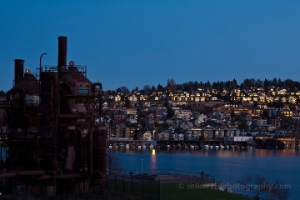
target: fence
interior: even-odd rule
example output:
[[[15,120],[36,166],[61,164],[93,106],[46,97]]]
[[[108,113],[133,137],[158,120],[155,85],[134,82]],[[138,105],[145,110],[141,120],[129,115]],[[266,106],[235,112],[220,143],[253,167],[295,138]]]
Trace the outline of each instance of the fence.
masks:
[[[109,191],[113,191],[111,190],[117,191],[118,196],[119,194],[119,199],[130,199],[130,197],[134,197],[139,199],[154,200],[160,200],[160,181],[155,180],[155,176],[137,175],[138,176],[132,175],[133,176],[114,174],[116,175],[108,175],[107,178],[107,190]],[[108,199],[110,199],[110,194],[108,194]]]
[[[14,179],[10,178],[0,179],[0,200],[45,200],[43,199],[51,200],[75,200],[82,199],[91,200],[95,199],[100,200],[127,199],[160,200],[160,182],[155,180],[151,177],[132,176],[120,175],[108,175],[106,181],[101,183],[89,183],[88,180],[86,184],[70,183],[61,184],[54,187],[50,185],[42,188],[37,185],[35,191],[39,190],[41,195],[33,194],[33,190],[32,186],[18,184],[14,183]],[[50,192],[52,194],[58,192],[54,195],[49,195]]]
[[[65,183],[51,187],[51,185],[47,185],[47,187],[44,185],[40,187],[35,184],[37,190],[48,196],[48,191],[53,194],[57,193],[58,195],[46,197],[41,197],[41,195],[32,195],[33,188],[28,188],[28,186],[23,186],[16,183],[13,178],[0,179],[0,192],[2,192],[0,199],[14,200],[25,199],[36,200],[45,199],[49,199],[49,198],[57,200],[64,199],[95,199],[99,200],[103,199],[107,200],[114,199],[124,199],[132,200],[130,199],[160,200],[161,188],[161,184],[166,183],[208,183],[214,181],[214,177],[203,173],[196,173],[177,170],[168,170],[161,170],[125,171],[119,170],[111,171],[112,174],[106,176],[106,180],[102,182],[91,182],[88,180],[84,180]]]
[[[87,200],[107,200],[107,193],[105,181],[95,181],[91,182],[88,180],[77,181],[73,181],[66,183],[62,182],[56,185],[50,182],[38,184],[25,184],[18,181],[14,178],[2,178],[0,181],[0,199],[3,200],[76,200],[80,199]]]
[[[111,169],[110,174],[120,174],[129,175],[130,173],[131,172],[135,174],[156,174],[154,175],[162,174],[177,175],[194,176],[192,177],[199,176],[200,172],[199,173],[195,172],[191,172],[179,170],[167,169],[149,170],[145,170],[141,171],[137,170],[136,171],[132,170],[127,170],[115,169]],[[213,180],[214,178],[214,176],[206,174],[207,175],[209,179]]]
[[[191,182],[196,181],[200,182],[205,181],[215,181],[215,177],[211,175],[209,175],[203,172],[202,175],[199,171],[199,173],[183,171],[179,170],[166,169],[163,169],[159,170],[146,170],[140,171],[126,170],[111,170],[110,174],[119,174],[127,176],[131,175],[129,174],[135,175],[139,174],[141,178],[141,175],[147,175],[145,176],[146,178],[150,175],[172,175],[187,181],[183,181],[186,182]]]

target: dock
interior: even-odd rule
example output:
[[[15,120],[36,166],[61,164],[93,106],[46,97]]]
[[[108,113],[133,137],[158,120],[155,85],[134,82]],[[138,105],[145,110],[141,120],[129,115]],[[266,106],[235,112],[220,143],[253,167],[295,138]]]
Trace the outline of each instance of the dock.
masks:
[[[154,141],[156,140],[150,141],[141,140],[121,139],[112,139],[110,140],[109,141],[109,149],[145,149],[165,149],[182,150],[186,150],[209,149],[214,150],[225,149],[229,150],[234,149],[241,150],[245,150],[249,147],[247,141],[235,141],[213,140],[190,141],[178,140],[162,140]]]

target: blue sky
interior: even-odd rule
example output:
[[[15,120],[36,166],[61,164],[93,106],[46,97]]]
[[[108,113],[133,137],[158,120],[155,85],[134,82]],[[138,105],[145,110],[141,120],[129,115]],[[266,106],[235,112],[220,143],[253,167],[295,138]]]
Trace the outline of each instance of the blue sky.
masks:
[[[226,0],[133,0],[95,0],[75,1],[63,0],[41,1],[36,0],[26,1],[1,1],[0,12],[0,75],[1,83],[0,90],[8,91],[12,86],[14,67],[14,59],[20,58],[25,60],[25,67],[29,67],[33,73],[39,65],[39,56],[44,52],[48,53],[43,58],[43,65],[57,65],[57,36],[68,36],[68,61],[73,60],[77,63],[88,67],[87,76],[92,82],[101,81],[105,90],[126,86],[131,89],[137,86],[142,88],[146,85],[166,85],[168,79],[173,78],[177,84],[189,81],[223,81],[236,79],[239,83],[247,78],[271,79],[275,77],[283,79],[289,78],[299,81],[300,69],[300,1],[292,1]]]

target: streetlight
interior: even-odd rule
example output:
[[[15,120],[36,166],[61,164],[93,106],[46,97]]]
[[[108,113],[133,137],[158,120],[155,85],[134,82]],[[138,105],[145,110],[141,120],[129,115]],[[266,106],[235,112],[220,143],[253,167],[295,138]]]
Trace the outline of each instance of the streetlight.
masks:
[[[47,55],[47,53],[43,53],[42,55],[41,53],[40,60],[40,75],[42,71],[42,57],[45,55]]]
[[[38,78],[40,82],[39,91],[40,91],[39,102],[40,104],[41,98],[41,92],[42,94],[41,87],[41,74],[43,70],[42,69],[42,57],[45,55],[47,55],[47,53],[43,53],[40,55],[39,64],[39,68],[40,66],[39,70],[39,74]],[[38,143],[37,149],[39,155],[40,147],[40,140],[38,140],[38,141],[37,145]],[[38,154],[38,169],[40,169],[40,158]]]
[[[126,153],[124,153],[124,174],[126,174]]]

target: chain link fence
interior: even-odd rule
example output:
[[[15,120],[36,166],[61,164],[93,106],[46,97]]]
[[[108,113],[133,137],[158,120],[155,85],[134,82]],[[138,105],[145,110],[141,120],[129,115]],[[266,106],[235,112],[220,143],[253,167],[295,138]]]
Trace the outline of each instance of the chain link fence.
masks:
[[[108,175],[107,178],[107,187],[108,191],[117,191],[120,199],[131,199],[160,200],[160,181],[156,180],[154,176],[142,175],[124,175],[117,174],[113,175]],[[107,198],[110,198],[109,194]]]
[[[107,200],[107,195],[106,180],[90,182],[89,180],[85,180],[80,182],[77,181],[62,183],[55,185],[50,181],[46,183],[41,183],[41,185],[35,183],[34,185],[27,184],[16,181],[14,178],[2,178],[0,181],[0,200],[86,200]]]
[[[194,184],[198,183],[205,184],[213,183],[217,182],[214,177],[203,173],[195,173],[176,170],[156,170],[152,171],[147,170],[139,171],[110,171],[115,174],[107,175],[105,180],[100,181],[80,180],[72,180],[74,181],[67,180],[56,185],[50,182],[41,182],[40,186],[16,182],[15,178],[8,178],[0,179],[0,194],[1,192],[0,200],[4,199],[11,200],[39,200],[43,199],[60,200],[95,199],[100,200],[141,200],[139,199],[148,200],[161,200],[161,184],[170,183]],[[32,192],[36,190],[36,194]]]
[[[100,182],[93,182],[85,181],[82,185],[75,181],[57,185],[55,186],[50,184],[46,186],[33,185],[17,184],[13,178],[6,178],[0,179],[0,200],[71,200],[80,200],[84,199],[89,200],[126,200],[137,200],[141,199],[146,200],[160,200],[160,181],[155,180],[153,177],[135,176],[128,176],[120,174],[113,175],[108,175],[106,179]]]

